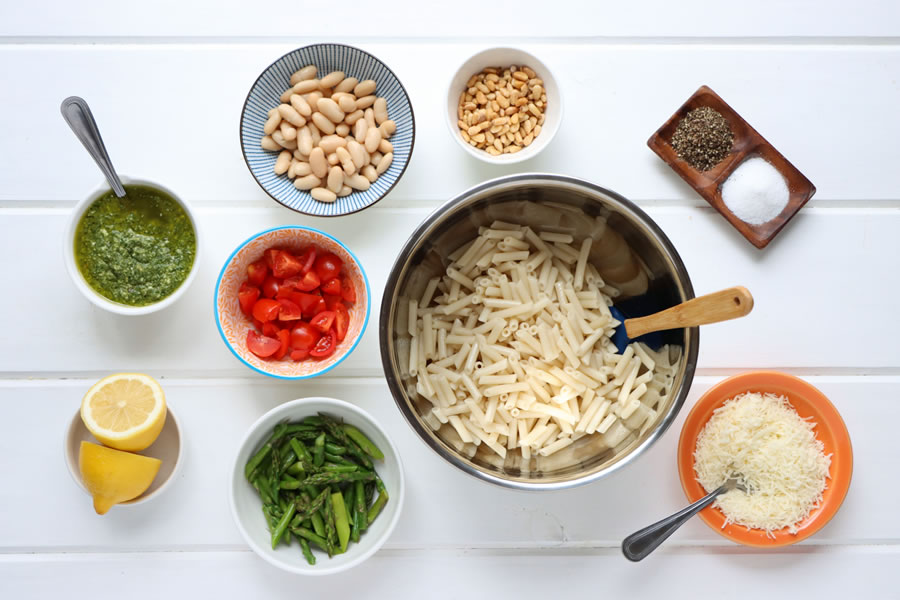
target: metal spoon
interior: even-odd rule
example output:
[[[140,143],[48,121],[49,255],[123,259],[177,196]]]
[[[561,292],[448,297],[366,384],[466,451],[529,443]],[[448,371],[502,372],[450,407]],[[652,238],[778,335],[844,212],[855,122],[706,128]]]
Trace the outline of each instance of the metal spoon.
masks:
[[[636,562],[645,558],[673,533],[688,520],[710,504],[721,494],[736,489],[746,492],[746,488],[739,483],[737,478],[731,477],[722,486],[680,511],[632,534],[624,539],[622,545],[622,551],[626,558]]]
[[[116,196],[120,198],[126,195],[124,188],[112,164],[90,109],[85,100],[76,96],[71,96],[62,101],[60,108],[62,116],[95,161],[105,176]]]

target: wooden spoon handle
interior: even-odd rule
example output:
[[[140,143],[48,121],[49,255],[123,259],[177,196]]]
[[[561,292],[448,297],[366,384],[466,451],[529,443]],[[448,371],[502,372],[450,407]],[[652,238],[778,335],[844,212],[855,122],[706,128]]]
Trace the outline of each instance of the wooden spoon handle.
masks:
[[[709,324],[738,318],[746,315],[752,310],[754,302],[751,294],[745,287],[737,286],[695,298],[660,312],[640,318],[626,319],[624,323],[627,335],[630,340],[651,332]]]

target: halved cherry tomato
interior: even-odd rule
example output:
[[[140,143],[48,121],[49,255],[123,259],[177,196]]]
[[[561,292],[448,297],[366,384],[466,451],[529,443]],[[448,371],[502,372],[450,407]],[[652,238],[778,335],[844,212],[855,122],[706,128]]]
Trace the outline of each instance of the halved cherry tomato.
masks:
[[[277,253],[281,251],[275,248],[269,248],[264,253],[264,260],[269,269],[272,270],[274,266],[275,258]]]
[[[326,309],[328,310],[335,311],[337,306],[344,307],[343,301],[340,296],[325,295],[323,298],[326,304]]]
[[[273,274],[279,278],[288,278],[299,274],[302,268],[302,263],[293,255],[286,251],[279,251],[274,257],[274,264],[272,270]]]
[[[341,282],[339,278],[333,278],[326,281],[322,284],[321,289],[324,294],[336,296],[341,296]]]
[[[247,269],[248,275],[248,280],[254,285],[258,286],[262,284],[265,279],[268,272],[268,268],[264,259],[260,259],[248,265]]]
[[[298,261],[302,264],[301,273],[306,274],[312,270],[316,260],[317,255],[317,251],[314,246],[310,246],[301,252],[298,256]]]
[[[290,354],[290,358],[295,361],[299,361],[304,359],[309,356],[309,350],[292,350]]]
[[[345,339],[349,326],[349,313],[344,305],[339,303],[335,308],[334,330],[338,341],[342,341]]]
[[[277,352],[281,346],[281,342],[277,339],[261,335],[252,330],[248,330],[247,341],[247,348],[256,355],[262,358],[266,358],[271,356]]]
[[[269,275],[264,281],[261,288],[262,296],[266,298],[272,298],[276,297],[281,285],[276,277]]]
[[[303,292],[309,292],[314,290],[319,287],[321,282],[317,275],[312,270],[302,275],[300,275],[285,279],[282,284],[283,286],[290,287]]]
[[[291,300],[284,298],[278,300],[280,307],[279,319],[283,321],[295,321],[302,318],[302,310],[300,306]]]
[[[264,323],[262,329],[262,335],[270,337],[277,337],[279,329],[273,322],[269,321]]]
[[[320,333],[316,330],[308,323],[300,321],[291,331],[291,347],[295,350],[308,351],[313,348],[319,339]]]
[[[259,331],[261,331],[263,326],[263,323],[254,317],[251,316],[251,320],[255,328]]]
[[[316,313],[315,308],[321,299],[321,297],[314,294],[291,291],[293,292],[286,293],[284,297],[292,301],[300,306],[303,316],[307,318],[314,316]]]
[[[336,316],[335,312],[326,310],[319,313],[311,319],[310,324],[322,333],[326,333],[330,330]]]
[[[323,358],[329,356],[334,353],[336,346],[335,334],[333,331],[329,331],[320,338],[314,347],[310,351],[310,355],[317,358]]]
[[[341,292],[342,298],[346,301],[350,303],[354,303],[357,301],[357,297],[355,288],[351,280],[344,276],[341,280]]]
[[[317,300],[315,304],[312,308],[310,317],[313,317],[327,310],[327,306],[325,303],[324,298],[317,296]]]
[[[288,352],[290,345],[290,331],[285,329],[277,331],[277,338],[280,342],[282,344],[272,357],[273,359],[278,360],[282,359]]]
[[[262,298],[257,301],[254,306],[252,311],[253,317],[263,323],[277,318],[279,314],[281,306],[277,300]]]
[[[249,284],[249,282],[245,281],[240,286],[238,294],[239,302],[242,312],[250,316],[253,306],[260,296],[260,289]]]
[[[315,270],[321,281],[326,281],[339,276],[342,262],[334,253],[323,253],[315,260]]]

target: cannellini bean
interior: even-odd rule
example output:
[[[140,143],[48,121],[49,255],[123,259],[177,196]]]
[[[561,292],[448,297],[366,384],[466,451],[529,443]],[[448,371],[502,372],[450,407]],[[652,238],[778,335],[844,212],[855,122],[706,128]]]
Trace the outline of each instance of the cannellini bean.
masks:
[[[372,183],[374,183],[378,176],[376,169],[372,164],[366,164],[361,170],[361,174]]]
[[[280,112],[277,108],[269,111],[267,120],[264,125],[263,130],[266,135],[270,135],[277,129],[281,122],[282,118]]]
[[[341,189],[337,194],[338,197],[343,197],[347,196],[351,194],[353,190],[350,186],[344,185],[343,185]]]
[[[337,197],[335,193],[328,189],[320,187],[316,187],[311,190],[311,194],[313,198],[321,202],[326,202],[330,203],[335,201]]]
[[[390,166],[392,162],[393,158],[393,153],[387,153],[382,157],[377,166],[376,169],[377,174],[380,175],[386,171]]]
[[[358,170],[348,150],[344,147],[339,147],[336,152],[336,154],[345,173],[352,176]]]
[[[358,109],[346,115],[344,122],[350,126],[352,126],[361,119],[362,119],[364,115],[364,110]]]
[[[298,150],[308,157],[313,147],[313,142],[309,127],[305,126],[298,130]]]
[[[261,147],[265,150],[271,151],[282,150],[282,147],[274,141],[274,139],[269,135],[265,135],[261,140]]]
[[[314,123],[310,122],[307,123],[307,127],[311,135],[313,147],[317,146],[321,139],[321,133]]]
[[[374,112],[372,108],[365,109],[364,117],[368,124],[369,128],[375,128],[376,124],[374,116]]]
[[[290,150],[293,150],[297,148],[297,144],[295,140],[286,140],[284,136],[280,130],[276,130],[272,135],[272,139],[283,148]]]
[[[288,176],[292,178],[298,177],[302,177],[310,174],[311,172],[308,162],[303,161],[295,158],[291,163],[288,172]]]
[[[365,142],[366,136],[369,128],[368,123],[365,119],[360,119],[355,122],[354,128],[354,136],[357,142],[361,144]]]
[[[324,151],[326,155],[330,154],[336,151],[338,147],[346,146],[347,142],[344,138],[336,135],[323,136],[318,146]]]
[[[338,105],[335,101],[330,98],[323,98],[318,101],[317,106],[318,111],[326,117],[333,123],[336,124],[342,122],[345,117],[345,113]]]
[[[286,121],[282,121],[280,126],[280,130],[284,138],[289,141],[297,139],[297,130],[290,123]]]
[[[345,123],[341,123],[336,126],[335,130],[337,135],[341,137],[345,137],[349,134],[350,130],[350,126]]]
[[[323,96],[321,91],[316,90],[305,95],[304,98],[309,105],[312,111],[315,112],[317,109],[317,103]]]
[[[341,83],[345,76],[344,72],[340,71],[334,71],[319,80],[320,87],[325,89],[334,87]]]
[[[347,148],[353,161],[353,162],[357,169],[360,169],[369,163],[369,156],[364,147],[354,139],[351,139],[347,144]]]
[[[361,191],[365,191],[370,187],[370,183],[368,179],[363,176],[358,174],[348,175],[350,176],[345,177],[344,182],[352,188]]]
[[[314,123],[321,133],[328,134],[333,134],[335,131],[335,124],[323,114],[320,112],[314,112],[311,118],[313,123]],[[323,101],[328,99],[319,100],[319,104]]]
[[[275,163],[274,168],[274,172],[279,175],[286,173],[291,164],[292,156],[290,151],[284,150],[279,155]]]
[[[306,162],[308,162],[308,155],[304,155],[300,150],[299,148],[293,151],[293,156],[296,160]]]
[[[376,89],[376,84],[375,80],[369,79],[370,80],[365,80],[357,84],[352,92],[359,98],[370,95],[374,93]]]
[[[325,177],[328,171],[328,167],[324,151],[319,147],[314,147],[309,156],[309,162],[313,175],[320,179]]]
[[[326,187],[336,194],[340,191],[343,186],[344,172],[341,168],[342,167],[334,166],[329,170]]]
[[[379,125],[388,120],[388,115],[387,110],[386,99],[382,97],[378,97],[375,101],[373,105],[374,114],[376,122]]]
[[[356,102],[357,108],[364,109],[372,106],[376,99],[376,95],[369,95],[365,96],[359,97]]]
[[[310,190],[320,185],[322,180],[314,174],[310,174],[302,177],[298,177],[294,182],[294,186],[298,189],[303,190]]]
[[[390,138],[396,131],[396,123],[392,120],[388,119],[382,123],[379,127],[382,133],[382,138],[386,139]]]
[[[283,119],[295,126],[300,127],[306,124],[306,120],[291,104],[282,104],[277,107]]]
[[[334,92],[343,92],[345,93],[352,92],[358,84],[358,78],[353,77],[346,78],[334,87]]]
[[[371,154],[370,158],[370,162],[373,166],[377,166],[383,156],[384,155],[380,152],[376,151],[376,152]]]
[[[385,139],[381,139],[383,140],[379,143],[378,150],[384,154],[391,153],[393,152],[393,147],[391,143]]]
[[[380,130],[376,127],[370,127],[366,133],[365,142],[365,149],[371,153],[379,149],[379,145],[382,140]]]
[[[290,103],[297,112],[305,118],[311,116],[312,110],[305,98],[301,95],[296,94],[292,94],[290,98]]]
[[[338,102],[339,107],[346,113],[354,112],[357,108],[356,100],[348,95],[346,96],[341,96]]]
[[[290,79],[290,84],[291,86],[295,85],[301,81],[312,79],[314,79],[317,73],[317,69],[315,65],[309,65],[300,69],[293,74]]]
[[[315,91],[320,89],[320,80],[314,79],[310,79],[301,81],[295,84],[289,91],[293,94],[303,94]]]
[[[326,159],[329,165],[333,166],[339,164],[339,159],[336,152],[326,155]]]

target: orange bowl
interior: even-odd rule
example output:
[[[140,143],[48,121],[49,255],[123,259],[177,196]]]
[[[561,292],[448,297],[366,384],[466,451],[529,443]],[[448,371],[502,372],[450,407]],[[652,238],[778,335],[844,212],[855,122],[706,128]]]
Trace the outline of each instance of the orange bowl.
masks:
[[[800,378],[774,371],[756,371],[730,377],[709,389],[695,404],[686,419],[679,441],[677,456],[680,480],[689,502],[695,502],[707,493],[695,478],[693,455],[699,435],[714,411],[728,400],[739,394],[747,392],[771,393],[785,396],[801,417],[810,418],[815,424],[815,436],[823,443],[825,455],[831,454],[830,476],[819,507],[797,526],[799,531],[793,535],[785,528],[774,532],[774,538],[768,536],[764,530],[750,529],[733,523],[725,525],[726,518],[720,510],[710,505],[698,514],[711,528],[726,538],[741,544],[757,547],[777,547],[793,544],[809,537],[821,529],[834,515],[842,504],[850,485],[853,459],[849,433],[837,410],[821,391]]]

